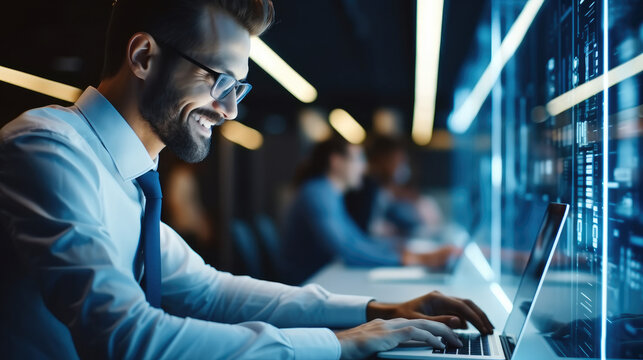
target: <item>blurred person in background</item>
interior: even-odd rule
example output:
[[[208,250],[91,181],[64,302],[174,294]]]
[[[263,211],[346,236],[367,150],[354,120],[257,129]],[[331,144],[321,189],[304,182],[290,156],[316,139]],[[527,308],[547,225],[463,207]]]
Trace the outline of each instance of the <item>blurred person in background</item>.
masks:
[[[317,285],[294,287],[221,272],[207,265],[171,227],[159,221],[162,196],[157,170],[160,152],[166,147],[186,162],[200,162],[209,154],[212,128],[237,117],[237,105],[251,88],[246,82],[251,38],[261,34],[275,18],[270,0],[115,0],[108,30],[104,70],[98,88],[88,87],[71,107],[51,106],[29,110],[0,129],[0,346],[4,358],[96,359],[201,358],[230,359],[357,359],[394,347],[407,340],[418,340],[443,349],[439,335],[455,346],[462,345],[449,327],[465,327],[469,320],[485,335],[494,331],[485,314],[470,300],[449,297],[436,292],[399,304],[383,304],[371,298],[332,294]],[[332,332],[329,327],[348,330]]]
[[[298,192],[287,215],[284,240],[284,257],[287,281],[296,284],[305,280],[325,265],[338,258],[350,266],[383,266],[422,265],[432,268],[439,268],[449,261],[454,250],[450,247],[440,248],[434,251],[420,253],[407,250],[403,242],[397,242],[392,239],[371,237],[359,227],[347,212],[343,199],[346,192],[360,187],[366,168],[366,160],[362,146],[353,144],[338,136],[334,136],[329,139],[316,145],[312,151],[309,160],[300,168],[295,180]]]
[[[444,225],[442,213],[436,201],[430,197],[420,194],[409,185],[411,178],[411,169],[405,144],[401,139],[392,136],[378,135],[367,142],[366,151],[368,162],[367,171],[359,188],[353,189],[346,194],[345,201],[348,212],[361,229],[375,236],[401,237],[418,236],[425,236],[438,232]]]
[[[186,242],[192,249],[204,259],[207,264],[214,265],[216,260],[215,255],[214,234],[212,221],[203,203],[203,197],[200,189],[198,175],[194,166],[177,160],[170,168],[165,181],[164,192],[167,206],[164,208],[167,222]]]

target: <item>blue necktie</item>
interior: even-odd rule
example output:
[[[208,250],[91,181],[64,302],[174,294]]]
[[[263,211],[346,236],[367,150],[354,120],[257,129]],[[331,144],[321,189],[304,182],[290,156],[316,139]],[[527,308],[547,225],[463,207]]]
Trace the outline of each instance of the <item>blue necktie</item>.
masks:
[[[158,172],[151,170],[136,179],[144,194],[146,199],[144,216],[142,222],[140,242],[142,245],[144,257],[144,288],[147,301],[154,307],[160,308],[161,296],[161,271],[160,264],[161,260],[160,249],[160,226],[161,204],[162,196]]]

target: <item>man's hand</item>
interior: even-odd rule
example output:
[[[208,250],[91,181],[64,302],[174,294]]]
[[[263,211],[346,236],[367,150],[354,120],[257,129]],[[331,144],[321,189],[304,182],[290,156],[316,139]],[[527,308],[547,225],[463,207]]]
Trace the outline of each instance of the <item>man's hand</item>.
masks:
[[[458,347],[463,345],[450,328],[439,322],[421,319],[410,320],[398,318],[389,320],[376,319],[357,327],[335,333],[341,345],[341,359],[361,359],[369,356],[377,352],[389,350],[406,341],[413,340],[426,342],[428,346],[441,349],[445,347],[437,336],[443,337],[448,343]]]
[[[434,291],[426,295],[401,304],[385,304],[372,301],[367,306],[367,319],[370,320],[377,318],[388,319],[396,318],[417,319],[423,319],[437,321],[445,324],[453,328],[467,328],[467,321],[472,323],[483,335],[492,334],[494,328],[485,314],[477,305],[470,300],[446,296],[437,291]]]

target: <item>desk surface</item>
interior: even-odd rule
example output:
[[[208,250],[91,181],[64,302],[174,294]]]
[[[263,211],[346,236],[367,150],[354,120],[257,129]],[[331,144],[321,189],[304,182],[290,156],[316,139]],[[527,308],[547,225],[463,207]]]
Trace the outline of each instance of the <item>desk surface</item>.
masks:
[[[370,296],[381,302],[403,302],[425,294],[433,290],[437,290],[447,295],[470,299],[483,309],[495,327],[500,331],[503,327],[509,313],[490,289],[491,283],[484,279],[469,260],[465,257],[460,262],[453,275],[445,282],[395,280],[385,281],[376,281],[371,279],[369,275],[372,269],[347,267],[339,263],[330,264],[312,277],[307,283],[318,283],[331,292],[342,294]],[[515,287],[503,287],[509,298],[513,299]]]

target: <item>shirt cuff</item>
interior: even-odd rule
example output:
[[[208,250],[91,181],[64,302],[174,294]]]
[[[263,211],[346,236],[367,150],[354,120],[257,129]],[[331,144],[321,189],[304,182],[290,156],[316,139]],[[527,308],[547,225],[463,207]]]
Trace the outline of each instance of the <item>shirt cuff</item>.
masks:
[[[366,309],[369,302],[375,300],[371,297],[333,294],[330,294],[325,302],[324,311],[324,325],[333,328],[347,328],[356,326],[366,322]]]
[[[341,346],[335,334],[330,329],[324,328],[290,328],[281,330],[290,343],[294,352],[294,360],[310,359],[312,360],[321,359],[340,359],[341,355]]]

